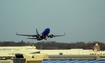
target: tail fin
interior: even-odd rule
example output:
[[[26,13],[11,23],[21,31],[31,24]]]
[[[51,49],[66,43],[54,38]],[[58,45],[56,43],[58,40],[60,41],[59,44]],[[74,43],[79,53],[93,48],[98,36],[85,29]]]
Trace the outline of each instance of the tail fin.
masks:
[[[36,35],[39,35],[37,28],[36,30]]]

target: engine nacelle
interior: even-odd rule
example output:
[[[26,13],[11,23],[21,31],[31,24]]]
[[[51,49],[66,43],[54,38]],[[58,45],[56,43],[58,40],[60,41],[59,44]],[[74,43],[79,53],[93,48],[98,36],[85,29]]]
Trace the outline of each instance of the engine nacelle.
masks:
[[[51,38],[55,37],[52,33],[49,37]]]

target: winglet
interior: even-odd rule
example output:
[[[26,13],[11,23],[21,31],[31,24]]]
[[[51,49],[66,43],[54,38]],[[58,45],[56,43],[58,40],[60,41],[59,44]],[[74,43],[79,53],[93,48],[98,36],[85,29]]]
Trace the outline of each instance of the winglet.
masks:
[[[15,31],[16,35],[18,35],[17,32],[16,33]]]

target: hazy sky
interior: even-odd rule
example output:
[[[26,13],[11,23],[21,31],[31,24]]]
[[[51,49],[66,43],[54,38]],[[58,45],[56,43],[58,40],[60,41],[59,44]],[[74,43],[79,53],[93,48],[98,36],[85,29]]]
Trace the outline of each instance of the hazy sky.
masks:
[[[25,39],[28,37],[17,36],[15,33],[15,32],[27,34],[36,34],[36,29],[35,31],[36,27],[40,33],[47,27],[51,29],[51,32],[49,33],[58,34],[64,34],[65,31],[66,35],[66,36],[50,39],[47,40],[51,41],[55,41],[68,42],[85,41],[83,42],[96,41],[105,42],[105,0],[0,0],[0,41],[22,41],[20,40],[26,41],[30,41],[37,42],[37,40],[35,40]]]

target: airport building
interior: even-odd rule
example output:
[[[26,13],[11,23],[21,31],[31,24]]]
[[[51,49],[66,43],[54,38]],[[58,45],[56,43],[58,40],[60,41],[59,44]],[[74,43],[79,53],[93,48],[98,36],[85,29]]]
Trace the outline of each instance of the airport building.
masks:
[[[30,54],[37,51],[36,47],[34,46],[0,46],[0,59],[12,59],[13,58],[15,54],[20,54],[20,53],[24,54],[29,53]]]
[[[77,60],[81,59],[88,60],[105,60],[105,51],[100,51],[100,47],[97,42],[94,47],[94,50],[90,49],[73,49],[59,50],[39,50],[35,48],[37,47],[33,46],[10,46],[12,47],[8,46],[4,46],[0,47],[0,59],[12,59],[15,55],[16,54],[47,54],[49,57],[49,59],[54,60],[66,59],[69,60]]]

